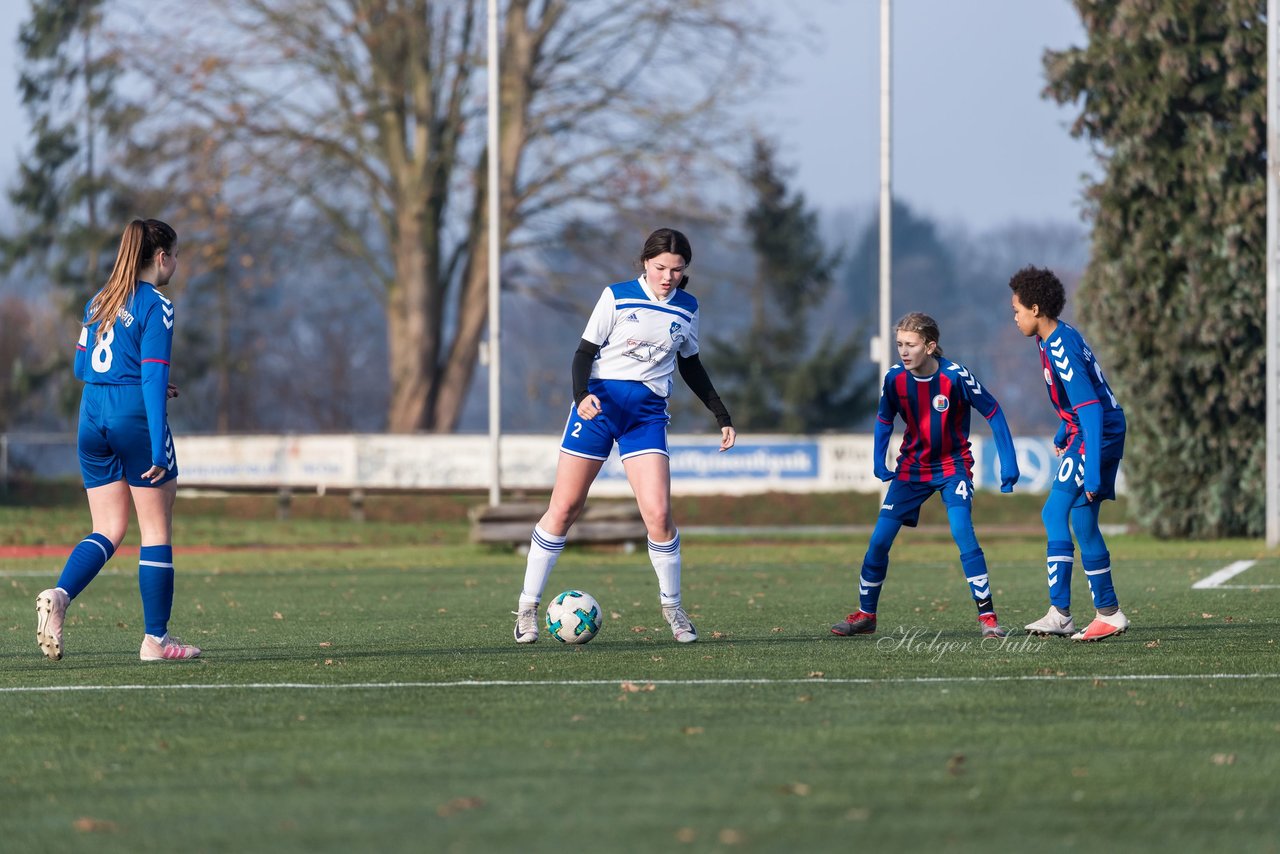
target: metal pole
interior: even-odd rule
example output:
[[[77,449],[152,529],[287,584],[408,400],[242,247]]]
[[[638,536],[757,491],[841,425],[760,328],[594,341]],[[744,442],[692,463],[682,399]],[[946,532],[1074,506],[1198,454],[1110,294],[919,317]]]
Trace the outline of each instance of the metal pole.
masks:
[[[879,249],[879,308],[878,361],[882,378],[892,364],[890,353],[894,351],[891,324],[891,230],[892,208],[891,173],[891,0],[880,0],[880,60],[880,174]]]
[[[1269,548],[1280,545],[1280,286],[1279,252],[1280,245],[1280,195],[1277,172],[1280,167],[1280,116],[1278,112],[1280,101],[1276,77],[1280,70],[1277,54],[1280,44],[1277,28],[1280,24],[1280,0],[1267,0],[1267,148],[1266,335],[1266,507],[1266,543]]]
[[[500,448],[501,426],[501,367],[500,262],[501,242],[499,113],[500,101],[498,39],[498,15],[497,0],[488,0],[488,223],[488,308],[489,422],[491,471],[489,497],[490,507],[500,504],[501,488],[501,461]]]
[[[879,265],[879,313],[878,332],[872,342],[872,356],[879,366],[881,383],[892,364],[891,355],[896,350],[891,327],[891,274],[892,270],[891,243],[892,198],[891,179],[891,0],[880,0],[880,150]],[[881,484],[880,491],[882,501],[887,492],[888,484]]]

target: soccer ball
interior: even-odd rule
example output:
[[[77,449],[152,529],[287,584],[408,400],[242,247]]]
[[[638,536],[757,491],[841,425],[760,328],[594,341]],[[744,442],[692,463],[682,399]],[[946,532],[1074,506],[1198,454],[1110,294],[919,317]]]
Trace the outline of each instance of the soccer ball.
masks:
[[[597,634],[602,623],[602,615],[599,605],[591,595],[577,590],[568,590],[556,596],[547,606],[545,620],[547,630],[555,639],[564,643],[581,644],[588,642]]]

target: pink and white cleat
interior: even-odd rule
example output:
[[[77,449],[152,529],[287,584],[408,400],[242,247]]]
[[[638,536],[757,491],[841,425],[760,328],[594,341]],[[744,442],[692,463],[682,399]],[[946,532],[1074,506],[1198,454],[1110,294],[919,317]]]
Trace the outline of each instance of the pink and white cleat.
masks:
[[[63,657],[63,642],[62,638],[65,616],[69,603],[69,595],[58,587],[42,591],[36,599],[37,621],[37,640],[43,654],[50,660],[57,661]]]
[[[1122,612],[1117,610],[1115,614],[1108,616],[1098,613],[1093,621],[1083,630],[1072,635],[1071,639],[1075,641],[1092,642],[1119,635],[1127,631],[1129,624],[1127,617]]]
[[[181,640],[166,633],[163,638],[157,639],[151,635],[145,635],[140,650],[140,660],[145,661],[152,661],[187,660],[196,658],[200,656],[201,650],[195,646],[183,644]]]

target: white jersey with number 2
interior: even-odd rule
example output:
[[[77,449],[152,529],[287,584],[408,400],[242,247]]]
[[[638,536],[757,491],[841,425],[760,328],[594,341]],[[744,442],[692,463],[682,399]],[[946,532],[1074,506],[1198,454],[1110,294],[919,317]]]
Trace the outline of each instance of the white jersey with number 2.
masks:
[[[637,279],[608,286],[603,291],[581,337],[602,347],[592,367],[591,379],[640,381],[655,393],[664,398],[670,395],[677,354],[686,358],[698,353],[698,300],[686,291],[675,289],[665,301],[654,296],[643,275]]]

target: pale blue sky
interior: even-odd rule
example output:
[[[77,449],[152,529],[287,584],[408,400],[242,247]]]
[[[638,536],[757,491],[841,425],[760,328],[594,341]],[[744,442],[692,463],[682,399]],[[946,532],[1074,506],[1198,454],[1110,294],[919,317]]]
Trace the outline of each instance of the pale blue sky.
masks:
[[[1078,220],[1082,173],[1095,169],[1086,144],[1070,138],[1066,129],[1074,113],[1041,98],[1043,50],[1083,43],[1083,29],[1069,0],[894,0],[894,193],[921,213],[979,231],[1016,220],[1071,221]],[[794,169],[794,184],[820,211],[870,211],[879,187],[879,0],[787,0],[785,21],[806,23],[814,34],[803,49],[779,50],[777,89],[758,106],[758,126],[780,143],[780,161]],[[26,122],[16,96],[17,32],[29,4],[17,0],[0,0],[0,185],[11,185],[20,151],[25,147]],[[0,223],[9,219],[7,198],[1,198]]]

